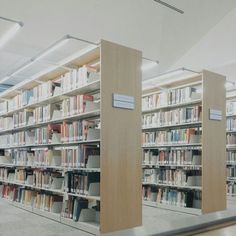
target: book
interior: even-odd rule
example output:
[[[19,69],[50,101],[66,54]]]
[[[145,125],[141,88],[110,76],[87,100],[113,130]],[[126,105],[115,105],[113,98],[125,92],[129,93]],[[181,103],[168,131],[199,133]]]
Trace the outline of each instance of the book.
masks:
[[[173,129],[153,132],[143,132],[142,135],[142,141],[144,146],[153,145],[159,145],[178,144],[201,143],[201,127],[200,129],[196,128],[189,128],[185,129]]]

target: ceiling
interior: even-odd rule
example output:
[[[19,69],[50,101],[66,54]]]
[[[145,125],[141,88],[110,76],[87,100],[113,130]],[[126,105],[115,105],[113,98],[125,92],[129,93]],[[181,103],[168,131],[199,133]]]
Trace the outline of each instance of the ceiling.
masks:
[[[18,33],[5,47],[0,49],[0,80],[41,51],[45,49],[64,35],[69,34],[95,42],[102,38],[142,50],[145,57],[160,61],[159,65],[145,71],[142,78],[146,79],[174,68],[187,67],[193,69],[214,68],[227,67],[226,71],[230,71],[228,62],[236,61],[236,53],[230,53],[230,47],[225,53],[224,48],[228,46],[221,42],[220,29],[225,32],[229,29],[220,25],[224,25],[231,19],[236,17],[236,0],[164,0],[167,2],[183,10],[185,14],[180,14],[150,0],[49,0],[34,1],[30,0],[0,0],[0,16],[22,21],[25,25]],[[37,72],[66,57],[87,45],[73,40],[48,57],[11,79],[4,83],[15,84],[30,77]],[[9,23],[0,22],[0,37],[6,30]],[[230,29],[236,37],[236,30],[232,22],[230,22]],[[233,65],[231,71],[236,72]],[[227,38],[232,33],[228,31]],[[214,48],[215,45],[221,48]]]

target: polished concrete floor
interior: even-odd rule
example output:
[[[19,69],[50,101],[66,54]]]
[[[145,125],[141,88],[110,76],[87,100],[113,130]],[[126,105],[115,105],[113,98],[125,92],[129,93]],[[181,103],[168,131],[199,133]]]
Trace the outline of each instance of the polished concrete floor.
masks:
[[[56,222],[34,214],[13,206],[4,200],[0,199],[0,236],[19,236],[23,235],[28,236],[68,236],[91,236],[90,234]],[[162,232],[166,229],[170,229],[180,221],[185,222],[197,217],[192,215],[187,214],[149,207],[143,207],[143,226],[139,227],[129,230],[108,234],[110,236],[121,236],[130,235],[134,236],[149,235],[154,234],[158,232]],[[236,209],[236,202],[231,202],[229,207]]]

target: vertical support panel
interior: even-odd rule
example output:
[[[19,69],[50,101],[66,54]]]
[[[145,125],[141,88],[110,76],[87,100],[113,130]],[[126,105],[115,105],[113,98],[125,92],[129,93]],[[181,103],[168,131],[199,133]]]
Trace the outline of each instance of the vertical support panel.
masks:
[[[216,211],[225,210],[226,208],[226,137],[226,118],[225,114],[226,110],[226,100],[225,81],[225,77],[208,71],[203,71],[203,106],[202,129],[202,164],[203,168],[202,173],[202,213],[208,213]],[[215,109],[222,112],[222,120],[210,120],[209,115],[210,109]]]
[[[122,46],[103,40],[101,42],[101,212],[100,216],[101,232],[104,233],[124,229],[141,225],[142,219],[141,175],[141,64],[142,52]],[[112,107],[112,99],[113,93],[117,93],[134,97],[134,109],[132,110]]]

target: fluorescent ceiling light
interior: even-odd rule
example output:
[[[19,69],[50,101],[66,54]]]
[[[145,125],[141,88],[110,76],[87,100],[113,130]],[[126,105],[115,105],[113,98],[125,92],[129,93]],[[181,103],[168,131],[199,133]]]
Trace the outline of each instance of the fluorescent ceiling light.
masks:
[[[0,48],[2,48],[6,43],[12,39],[19,30],[22,26],[23,28],[23,24],[24,23],[20,22],[10,19],[2,17],[0,17],[0,21],[1,20],[7,21],[13,23],[12,27],[10,27],[10,28],[0,39]]]
[[[190,77],[199,75],[199,72],[193,71],[185,68],[182,68],[178,69],[161,74],[157,76],[143,81],[142,85],[143,87],[143,89],[148,89],[154,87],[160,86],[164,86],[167,83],[171,82],[175,82],[186,78],[186,79]]]
[[[229,81],[226,81],[225,86],[226,89],[230,89],[228,88],[233,87],[235,86],[235,82],[231,81],[227,80]]]
[[[158,67],[158,62],[154,61],[149,61],[151,62],[146,63],[141,66],[141,70],[144,72],[145,71],[150,70],[156,67],[157,65]]]
[[[59,48],[66,44],[69,40],[69,38],[62,38],[62,39],[58,41],[47,49],[34,58],[33,61],[37,61],[43,58],[44,57],[45,57],[51,53],[55,51]]]

